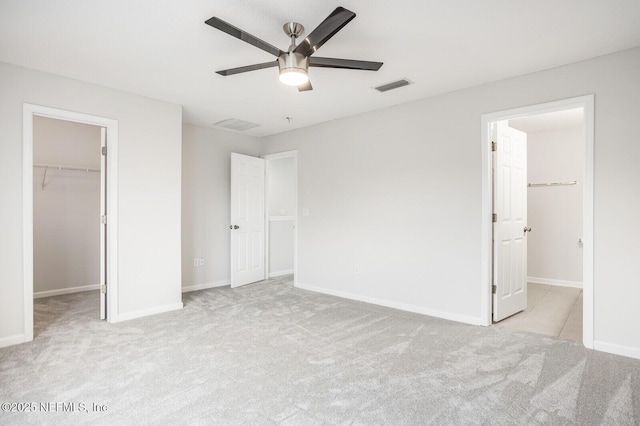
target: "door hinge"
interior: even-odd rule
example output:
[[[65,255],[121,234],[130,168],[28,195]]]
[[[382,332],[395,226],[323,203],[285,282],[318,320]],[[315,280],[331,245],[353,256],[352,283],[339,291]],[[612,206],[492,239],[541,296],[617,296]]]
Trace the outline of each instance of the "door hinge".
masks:
[[[497,290],[497,286],[496,285],[492,285],[492,294],[496,294]]]
[[[100,290],[102,294],[106,294],[107,290],[107,288],[106,284],[101,284],[100,286]]]
[[[101,151],[102,155],[106,156],[107,154],[107,147],[105,146],[104,145],[101,149]]]
[[[497,215],[498,214],[494,213],[492,215],[492,222],[495,223],[497,222]]]
[[[498,151],[497,150],[497,143],[492,141],[491,144],[491,148],[492,152]]]
[[[101,224],[106,225],[107,223],[107,217],[106,215],[102,215],[101,218]]]

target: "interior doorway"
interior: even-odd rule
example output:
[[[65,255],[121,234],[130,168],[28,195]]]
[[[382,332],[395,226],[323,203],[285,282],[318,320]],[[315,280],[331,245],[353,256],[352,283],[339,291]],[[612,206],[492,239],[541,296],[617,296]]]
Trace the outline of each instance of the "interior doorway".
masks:
[[[569,309],[563,308],[567,314],[582,301],[582,340],[586,347],[593,347],[593,95],[556,102],[483,115],[483,173],[486,173],[483,188],[483,202],[488,211],[483,236],[486,244],[483,251],[487,261],[487,297],[486,302],[487,326],[495,319],[499,320],[516,314],[505,321],[514,324],[524,318],[536,320],[531,311],[545,312],[545,322],[549,320],[548,309],[560,309],[557,305],[559,300],[570,304]],[[525,180],[514,184],[518,176],[504,178],[502,164],[494,171],[497,154],[493,151],[498,124],[526,135],[527,157]],[[500,194],[495,191],[502,178],[511,186],[523,186],[525,193],[524,202],[499,211],[496,218],[496,205],[502,203]],[[495,233],[496,225],[504,227],[499,216],[505,212],[514,217],[506,221],[519,235],[501,248],[502,236]],[[494,318],[494,311],[513,304],[513,296],[524,297],[525,304]],[[517,223],[516,212],[518,205],[524,205],[523,220],[528,223]],[[518,259],[516,247],[519,241],[524,242],[524,255]],[[524,281],[524,286],[500,281]],[[557,318],[563,314],[555,313],[556,320],[567,322],[568,318]],[[528,255],[527,244],[533,249]],[[542,306],[550,301],[553,306]],[[510,170],[508,163],[504,170]],[[527,209],[528,200],[532,201]]]
[[[34,340],[34,297],[44,297],[93,290],[100,291],[99,306],[95,306],[96,315],[111,322],[117,322],[117,130],[118,126],[115,120],[31,104],[23,104],[23,235],[24,329],[25,341]],[[94,143],[83,145],[74,139],[84,133],[95,134]],[[56,250],[56,245],[69,238],[75,241],[63,250]],[[87,160],[86,154],[94,148],[96,156],[88,163],[78,163]],[[93,252],[90,258],[84,259],[84,250]],[[106,162],[107,155],[113,156],[113,161]],[[48,235],[43,239],[33,239],[42,235]],[[92,225],[94,231],[87,235]],[[87,220],[86,214],[94,216]],[[100,192],[94,191],[96,184]],[[84,269],[81,260],[86,261]],[[34,212],[34,206],[40,211]]]
[[[293,275],[293,286],[296,282],[297,248],[297,150],[262,156],[266,162],[266,215],[265,219],[267,232],[266,251],[267,278],[273,278]]]
[[[582,187],[584,171],[584,112],[582,107],[567,110],[531,115],[503,121],[499,123],[513,133],[520,133],[526,141],[526,178],[522,185],[525,197],[524,232],[522,225],[516,230],[524,243],[524,273],[523,277],[526,301],[521,307],[498,317],[495,309],[500,306],[500,294],[494,294],[494,322],[503,327],[557,337],[568,340],[582,341],[582,272],[583,267],[582,250],[582,226],[583,218]],[[494,170],[496,157],[501,155],[499,147],[494,156]],[[494,206],[500,197],[496,195],[494,186]],[[499,258],[494,248],[494,265]],[[494,230],[501,224],[494,222]],[[498,246],[494,235],[494,247]],[[494,281],[501,281],[496,279],[494,267]]]
[[[34,299],[42,299],[36,312],[36,328],[47,327],[48,318],[64,315],[81,303],[89,305],[81,311],[95,318],[106,319],[106,254],[105,221],[100,219],[106,216],[106,180],[104,175],[106,162],[106,128],[98,126],[36,115],[33,119],[33,255]],[[93,293],[79,297],[58,298],[53,302],[49,297],[86,292]]]

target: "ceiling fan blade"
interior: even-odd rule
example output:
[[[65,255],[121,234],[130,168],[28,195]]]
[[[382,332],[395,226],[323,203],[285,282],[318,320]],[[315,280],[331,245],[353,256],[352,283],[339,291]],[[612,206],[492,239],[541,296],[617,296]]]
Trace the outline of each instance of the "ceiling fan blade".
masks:
[[[311,84],[310,80],[306,83],[299,86],[298,87],[298,91],[302,92],[303,91],[309,91],[313,90],[312,84]]]
[[[274,67],[278,65],[278,61],[272,61],[263,63],[245,66],[229,69],[217,71],[215,72],[223,76],[227,76],[246,72],[258,70],[266,68]]]
[[[207,24],[230,35],[267,52],[275,56],[280,56],[283,52],[276,47],[222,20],[216,17],[213,17],[204,22]]]
[[[338,68],[345,69],[364,70],[377,71],[383,64],[382,62],[378,62],[355,60],[333,58],[315,57],[309,57],[310,61],[309,66],[319,67]]]
[[[338,7],[305,38],[294,50],[296,52],[305,56],[309,56],[316,52],[320,47],[332,37],[357,15],[353,12],[342,7]]]

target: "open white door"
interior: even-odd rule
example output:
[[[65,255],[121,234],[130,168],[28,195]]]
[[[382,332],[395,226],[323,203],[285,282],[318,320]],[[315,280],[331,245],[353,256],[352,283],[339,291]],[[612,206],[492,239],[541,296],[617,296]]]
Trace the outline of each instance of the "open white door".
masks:
[[[264,249],[265,223],[265,159],[231,153],[231,189],[230,193],[231,203],[230,221],[231,243],[231,287],[237,287],[265,279],[265,253]]]
[[[507,121],[496,122],[494,129],[493,178],[493,201],[494,205],[493,236],[493,321],[499,321],[525,309],[527,305],[527,254],[526,233],[530,230],[527,225],[527,141],[525,133],[509,127]]]
[[[106,170],[106,147],[107,129],[104,127],[101,128],[101,165],[100,169],[101,177],[100,189],[101,193],[100,200],[100,283],[100,319],[105,320],[107,315],[107,279],[106,256],[107,251],[106,244],[107,210],[106,197]]]

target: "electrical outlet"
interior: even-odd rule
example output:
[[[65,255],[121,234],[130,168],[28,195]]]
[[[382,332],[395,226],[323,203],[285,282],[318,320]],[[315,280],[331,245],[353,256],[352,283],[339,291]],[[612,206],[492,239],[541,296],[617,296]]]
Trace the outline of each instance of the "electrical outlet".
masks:
[[[204,258],[200,258],[199,261],[199,265],[201,266],[205,265],[205,260]]]
[[[359,274],[360,272],[360,267],[359,265],[355,265],[355,268],[354,269],[356,274]]]
[[[193,266],[196,267],[199,265],[199,262],[197,258],[195,258],[193,262]]]

